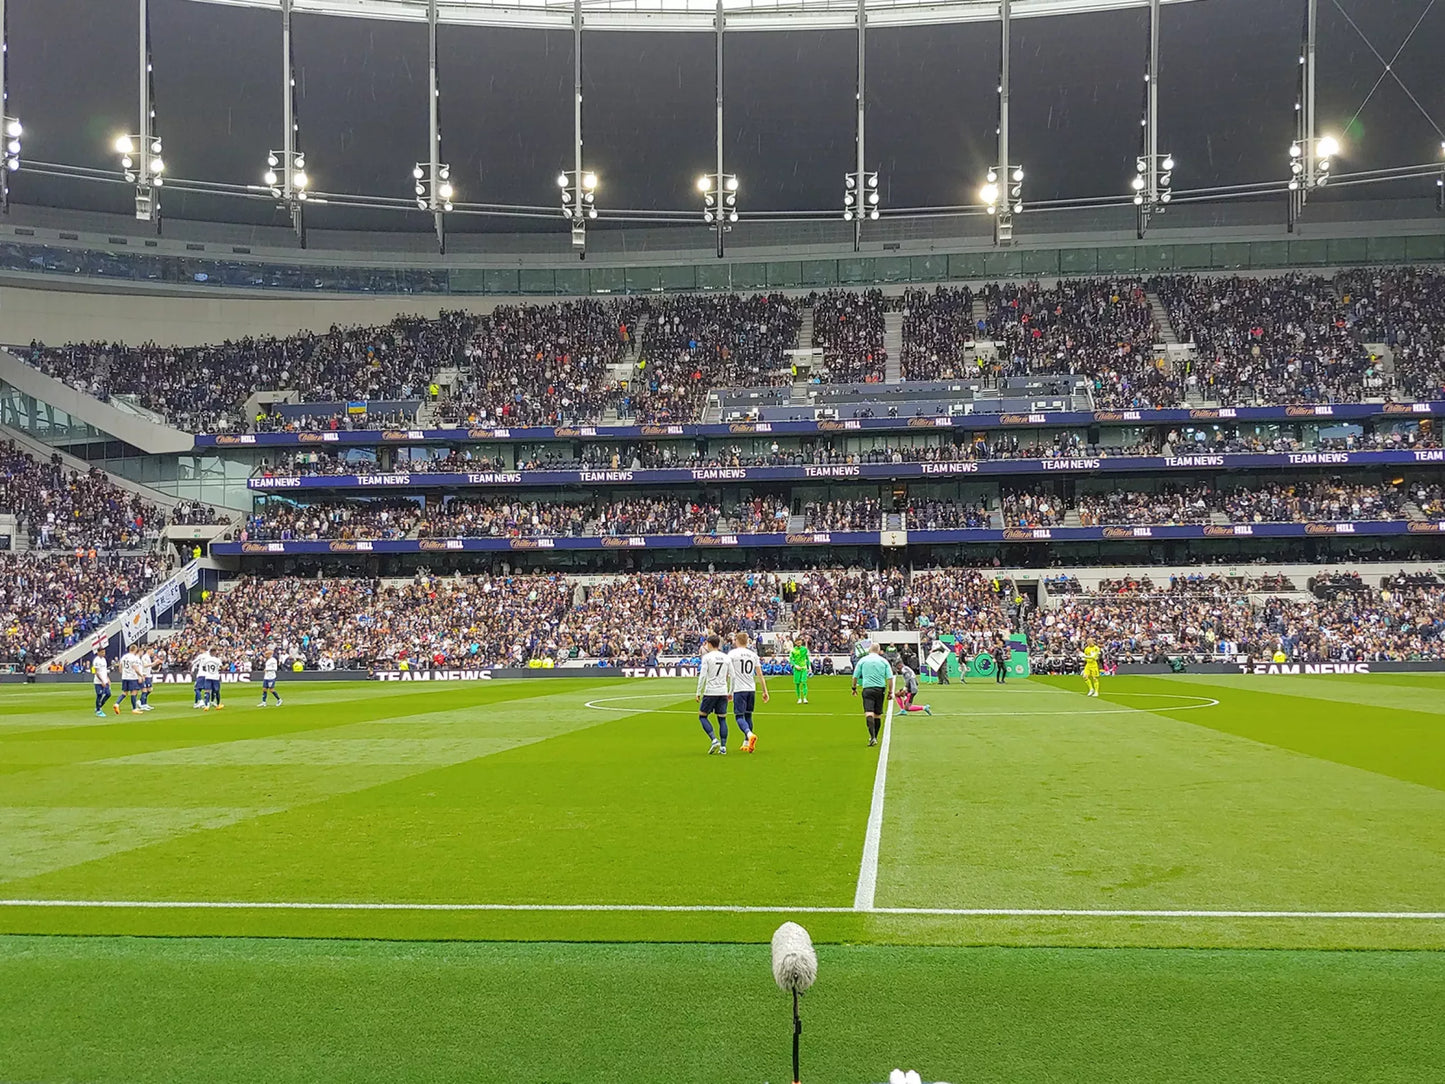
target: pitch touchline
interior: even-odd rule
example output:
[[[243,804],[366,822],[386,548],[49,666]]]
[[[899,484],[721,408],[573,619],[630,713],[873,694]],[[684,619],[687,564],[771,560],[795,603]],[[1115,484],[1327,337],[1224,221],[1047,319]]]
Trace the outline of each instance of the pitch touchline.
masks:
[[[252,901],[215,901],[10,899],[0,901],[0,907],[91,908],[130,910],[257,910],[350,911],[648,913],[812,914],[866,915],[889,916],[1141,918],[1399,920],[1445,920],[1445,911],[1394,911],[1149,910],[1140,909],[874,907],[862,911],[854,907],[797,906],[602,904],[526,904],[383,902]]]
[[[884,719],[878,751],[878,759],[854,903],[854,910],[867,911],[874,907],[889,754],[894,703],[890,696]]]
[[[963,712],[933,712],[933,718],[1050,717],[1067,714],[1072,717],[1118,714],[1140,714],[1204,709],[1219,706],[1220,701],[1215,698],[1185,694],[1158,694],[1122,692],[1110,694],[1117,696],[1164,698],[1192,701],[1188,703],[1162,706],[1156,709],[1123,707],[1098,710],[1076,711],[1061,708],[1039,711],[998,711],[980,709]],[[587,701],[583,705],[586,709],[624,713],[675,714],[695,715],[693,709],[650,709],[643,706],[616,706],[618,702],[662,699],[677,700],[682,698],[673,693],[650,693],[599,698]],[[805,715],[834,718],[852,717],[850,712],[787,711],[787,715]]]

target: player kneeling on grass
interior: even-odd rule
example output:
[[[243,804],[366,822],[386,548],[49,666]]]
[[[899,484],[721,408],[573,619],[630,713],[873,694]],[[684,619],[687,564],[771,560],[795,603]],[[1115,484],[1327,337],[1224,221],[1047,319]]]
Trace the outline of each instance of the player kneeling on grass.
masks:
[[[884,708],[893,679],[892,669],[881,654],[881,650],[877,644],[871,644],[855,665],[853,670],[852,693],[856,696],[862,686],[862,703],[869,735],[869,746],[876,746],[882,726]]]
[[[749,635],[745,632],[737,632],[733,637],[735,646],[727,655],[735,721],[745,737],[742,750],[749,753],[755,751],[756,741],[752,718],[757,691],[761,691],[763,701],[768,703],[769,697],[759,658],[749,646]]]
[[[917,674],[908,666],[900,662],[895,671],[895,680],[894,698],[898,709],[905,712],[931,714],[931,705],[915,705],[913,702],[919,691],[919,682]]]
[[[728,694],[729,690],[729,658],[720,649],[721,640],[718,634],[710,632],[705,641],[705,649],[700,661],[696,699],[699,704],[699,720],[710,741],[709,755],[716,753],[726,755]],[[717,737],[709,720],[710,715],[716,715],[718,726]]]
[[[1102,651],[1090,636],[1083,652],[1084,663],[1082,672],[1087,688],[1086,695],[1092,697],[1099,696],[1100,676],[1100,662]]]
[[[266,706],[268,694],[273,695],[278,706],[282,704],[282,699],[276,689],[276,685],[279,662],[274,648],[270,648],[263,663],[263,672],[262,695],[259,706]]]
[[[811,667],[811,658],[806,644],[800,636],[795,642],[789,656],[795,690],[796,703],[801,704],[808,704],[808,683]]]

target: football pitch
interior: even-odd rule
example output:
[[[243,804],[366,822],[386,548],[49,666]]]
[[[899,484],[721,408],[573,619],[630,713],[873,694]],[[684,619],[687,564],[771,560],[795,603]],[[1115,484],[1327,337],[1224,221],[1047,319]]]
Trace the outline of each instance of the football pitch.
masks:
[[[868,748],[859,705],[844,679],[813,679],[809,705],[796,705],[787,678],[757,713],[758,751],[708,757],[687,680],[560,679],[429,684],[286,684],[284,706],[256,708],[257,689],[227,685],[224,711],[196,712],[186,687],[158,688],[150,714],[92,717],[89,686],[0,687],[0,1069],[0,1081],[296,1080],[780,1081],[789,1077],[787,1001],[772,985],[765,942],[782,920],[801,921],[820,945],[820,982],[805,1000],[804,1081],[877,1082],[899,1064],[940,1080],[1430,1080],[1445,1057],[1445,677],[1430,675],[1233,677],[1106,678],[1101,699],[1085,699],[1078,678],[924,687],[934,715],[894,715],[882,750]]]

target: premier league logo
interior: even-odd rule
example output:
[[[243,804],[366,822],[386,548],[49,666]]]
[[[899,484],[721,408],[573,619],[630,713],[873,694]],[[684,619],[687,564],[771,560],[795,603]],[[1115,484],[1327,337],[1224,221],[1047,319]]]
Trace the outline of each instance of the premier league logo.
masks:
[[[986,652],[981,652],[973,659],[973,667],[976,672],[982,676],[992,676],[995,671],[995,661],[992,655]]]

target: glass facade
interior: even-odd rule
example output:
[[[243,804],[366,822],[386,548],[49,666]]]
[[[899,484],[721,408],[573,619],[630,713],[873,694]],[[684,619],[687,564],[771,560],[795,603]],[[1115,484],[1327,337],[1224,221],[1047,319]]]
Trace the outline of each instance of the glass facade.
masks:
[[[1445,234],[1430,235],[1165,244],[1151,242],[1101,247],[1034,248],[762,262],[722,261],[660,266],[529,268],[376,268],[342,265],[305,265],[93,250],[14,242],[0,243],[0,270],[173,285],[336,294],[490,296],[573,296],[646,293],[659,291],[799,289],[1041,277],[1272,270],[1445,261]]]

